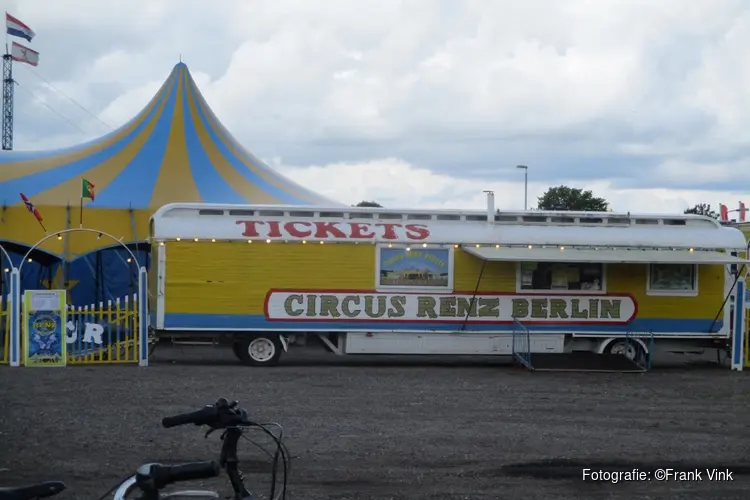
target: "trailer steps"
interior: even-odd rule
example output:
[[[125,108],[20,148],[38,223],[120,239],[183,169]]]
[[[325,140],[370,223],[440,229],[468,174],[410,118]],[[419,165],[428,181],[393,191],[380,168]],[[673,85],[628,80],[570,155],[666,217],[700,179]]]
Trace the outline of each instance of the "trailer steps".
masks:
[[[567,353],[533,353],[529,356],[519,356],[516,352],[513,359],[530,371],[539,372],[585,372],[608,373],[641,373],[646,372],[647,368],[621,354],[599,354],[587,351],[575,351]]]

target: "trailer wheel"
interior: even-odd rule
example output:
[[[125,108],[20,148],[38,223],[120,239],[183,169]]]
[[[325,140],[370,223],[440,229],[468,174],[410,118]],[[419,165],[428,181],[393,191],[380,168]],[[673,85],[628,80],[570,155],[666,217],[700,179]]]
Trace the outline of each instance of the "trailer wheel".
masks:
[[[629,339],[616,339],[607,346],[604,352],[606,354],[618,354],[623,355],[630,360],[637,363],[645,359],[647,355],[646,351],[640,343]]]
[[[233,346],[233,350],[236,356],[245,364],[253,366],[272,366],[277,365],[283,351],[283,347],[279,336],[275,334],[261,334],[236,341]]]

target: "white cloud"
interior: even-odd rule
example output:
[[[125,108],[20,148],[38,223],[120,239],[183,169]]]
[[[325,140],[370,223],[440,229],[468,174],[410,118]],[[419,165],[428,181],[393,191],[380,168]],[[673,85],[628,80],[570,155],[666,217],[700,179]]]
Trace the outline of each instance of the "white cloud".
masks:
[[[591,188],[621,210],[680,210],[697,202],[729,203],[748,195],[737,180],[750,180],[745,150],[750,142],[750,71],[745,59],[750,40],[750,4],[742,0],[566,0],[487,1],[385,0],[328,0],[325,7],[302,0],[214,0],[209,11],[196,1],[165,0],[160,2],[71,0],[63,8],[41,0],[25,0],[8,9],[33,26],[38,35],[33,44],[43,53],[39,73],[114,126],[125,122],[144,106],[182,53],[209,104],[237,138],[263,157],[279,157],[284,171],[329,197],[352,203],[371,197],[388,205],[483,206],[481,190],[495,188],[501,208],[523,205],[516,163],[531,164],[530,202],[549,186],[564,183]],[[86,130],[79,138],[64,121],[19,108],[19,124],[40,133],[19,132],[18,147],[77,142],[96,128],[53,90],[40,84],[35,92]],[[620,179],[642,187],[623,190]],[[67,57],[71,63],[46,70]],[[30,75],[21,84],[34,85]]]
[[[524,184],[522,173],[517,174],[518,181],[498,181],[490,179],[463,179],[459,177],[435,173],[395,158],[385,158],[361,163],[339,163],[299,167],[280,165],[277,159],[269,163],[284,174],[328,197],[352,205],[364,200],[374,201],[391,208],[481,209],[486,206],[484,190],[495,191],[495,204],[498,209],[517,210],[524,208]],[[678,213],[699,203],[710,203],[717,211],[719,203],[735,206],[746,192],[730,191],[647,189],[617,189],[606,180],[587,183],[577,183],[576,187],[593,190],[594,194],[608,200],[614,210],[623,212]],[[528,182],[528,206],[535,207],[537,198],[549,187],[549,183],[532,180]]]

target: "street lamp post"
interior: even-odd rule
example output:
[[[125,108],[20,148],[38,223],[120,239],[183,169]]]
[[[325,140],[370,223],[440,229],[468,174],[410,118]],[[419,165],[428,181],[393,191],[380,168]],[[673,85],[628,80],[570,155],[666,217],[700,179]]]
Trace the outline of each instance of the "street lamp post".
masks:
[[[517,165],[517,167],[516,168],[525,170],[524,171],[524,211],[528,210],[527,209],[527,205],[528,185],[528,166],[524,165]]]

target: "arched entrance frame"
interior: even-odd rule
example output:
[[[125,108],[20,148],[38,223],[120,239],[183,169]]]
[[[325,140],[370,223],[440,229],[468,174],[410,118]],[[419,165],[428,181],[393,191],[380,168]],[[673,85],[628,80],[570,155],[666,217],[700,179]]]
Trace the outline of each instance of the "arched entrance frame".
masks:
[[[11,334],[10,343],[10,351],[9,362],[10,366],[15,367],[20,366],[20,343],[16,342],[16,330],[20,330],[20,305],[16,297],[20,295],[20,270],[14,267],[9,254],[4,247],[0,243],[0,250],[9,264],[11,270],[10,275],[10,300],[8,312],[10,317],[11,331],[6,333]]]
[[[13,311],[11,318],[11,366],[20,366],[21,327],[20,322],[21,305],[20,288],[20,273],[25,263],[33,251],[45,242],[52,238],[74,232],[94,233],[100,236],[104,236],[112,240],[127,251],[138,271],[138,361],[139,366],[148,366],[148,332],[147,273],[145,266],[141,266],[135,254],[119,239],[105,231],[87,228],[71,228],[55,232],[47,235],[38,241],[28,250],[18,268],[11,271],[16,275],[11,277],[11,306]],[[12,358],[15,352],[17,359]]]

